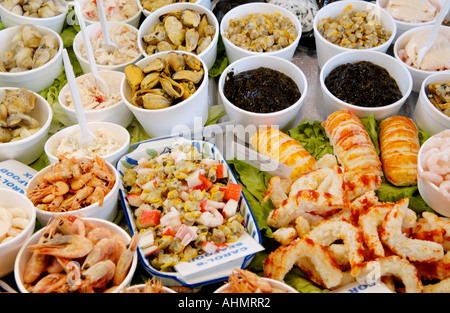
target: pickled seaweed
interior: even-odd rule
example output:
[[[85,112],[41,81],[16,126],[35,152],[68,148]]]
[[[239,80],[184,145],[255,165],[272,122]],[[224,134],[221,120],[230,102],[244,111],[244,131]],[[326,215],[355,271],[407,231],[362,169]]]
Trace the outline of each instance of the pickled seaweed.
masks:
[[[402,94],[395,80],[390,75],[387,70],[378,65],[368,61],[359,61],[361,62],[341,64],[332,70],[325,80],[325,85],[332,94],[341,100],[354,105],[365,107],[379,107],[391,104],[402,98]]]
[[[236,74],[232,71],[228,73],[224,85],[224,94],[227,99],[236,106],[244,110],[256,113],[273,113],[287,108],[294,104],[302,95],[296,83],[288,76],[276,70],[261,67],[259,68],[246,71]]]

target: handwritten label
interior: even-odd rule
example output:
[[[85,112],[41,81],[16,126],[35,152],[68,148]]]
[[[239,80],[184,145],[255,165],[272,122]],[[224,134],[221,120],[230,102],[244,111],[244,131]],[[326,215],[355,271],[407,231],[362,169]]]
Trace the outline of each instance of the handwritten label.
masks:
[[[0,187],[3,188],[8,189],[24,194],[27,186],[32,177],[38,172],[35,170],[20,162],[11,159],[6,161],[0,162]]]

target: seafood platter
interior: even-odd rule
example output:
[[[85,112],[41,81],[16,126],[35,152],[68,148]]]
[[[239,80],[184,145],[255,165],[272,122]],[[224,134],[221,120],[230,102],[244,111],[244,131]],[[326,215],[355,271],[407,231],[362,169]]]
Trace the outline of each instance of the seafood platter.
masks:
[[[44,293],[450,293],[450,0],[302,1],[279,0],[253,1],[73,0],[0,0],[1,39],[11,43],[0,48],[0,286],[3,292]],[[422,52],[433,29],[435,38],[422,58]]]

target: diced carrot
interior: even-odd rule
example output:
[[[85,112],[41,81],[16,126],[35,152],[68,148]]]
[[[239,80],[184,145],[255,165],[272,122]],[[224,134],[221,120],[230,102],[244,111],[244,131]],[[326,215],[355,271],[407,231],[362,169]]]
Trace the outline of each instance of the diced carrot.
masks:
[[[157,210],[145,210],[147,211],[142,211],[142,214],[140,218],[140,222],[141,226],[145,228],[149,227],[153,227],[159,225],[160,223],[161,213]]]
[[[224,200],[227,201],[230,199],[235,199],[233,200],[239,201],[242,189],[241,185],[228,182],[226,189],[224,193]]]
[[[127,200],[130,205],[136,207],[140,206],[143,202],[144,201],[140,198],[140,194],[132,193],[133,194],[128,194],[126,197]]]

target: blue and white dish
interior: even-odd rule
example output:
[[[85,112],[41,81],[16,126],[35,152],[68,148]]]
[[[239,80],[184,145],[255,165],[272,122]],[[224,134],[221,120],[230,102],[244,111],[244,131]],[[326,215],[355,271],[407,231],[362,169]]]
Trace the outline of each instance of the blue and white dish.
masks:
[[[238,184],[238,182],[221,152],[214,144],[201,140],[192,140],[177,136],[173,136],[147,140],[138,144],[134,150],[124,156],[117,162],[116,167],[119,173],[119,178],[123,177],[127,169],[136,166],[139,159],[153,157],[161,153],[170,151],[174,146],[181,145],[192,145],[206,157],[213,159],[219,160],[224,164],[227,171],[230,182]],[[192,288],[228,279],[231,273],[233,268],[245,268],[251,261],[255,253],[247,255],[245,257],[229,262],[217,267],[213,270],[200,272],[199,275],[184,277],[177,272],[163,272],[154,268],[139,248],[138,253],[141,263],[147,272],[161,281],[166,286],[172,286],[183,285]],[[244,219],[244,225],[248,233],[254,240],[257,244],[261,244],[261,235],[253,214],[242,191],[239,203],[240,212]],[[128,193],[123,183],[121,182],[119,188],[120,199],[124,210],[127,223],[132,235],[138,231],[133,210],[126,199]]]

